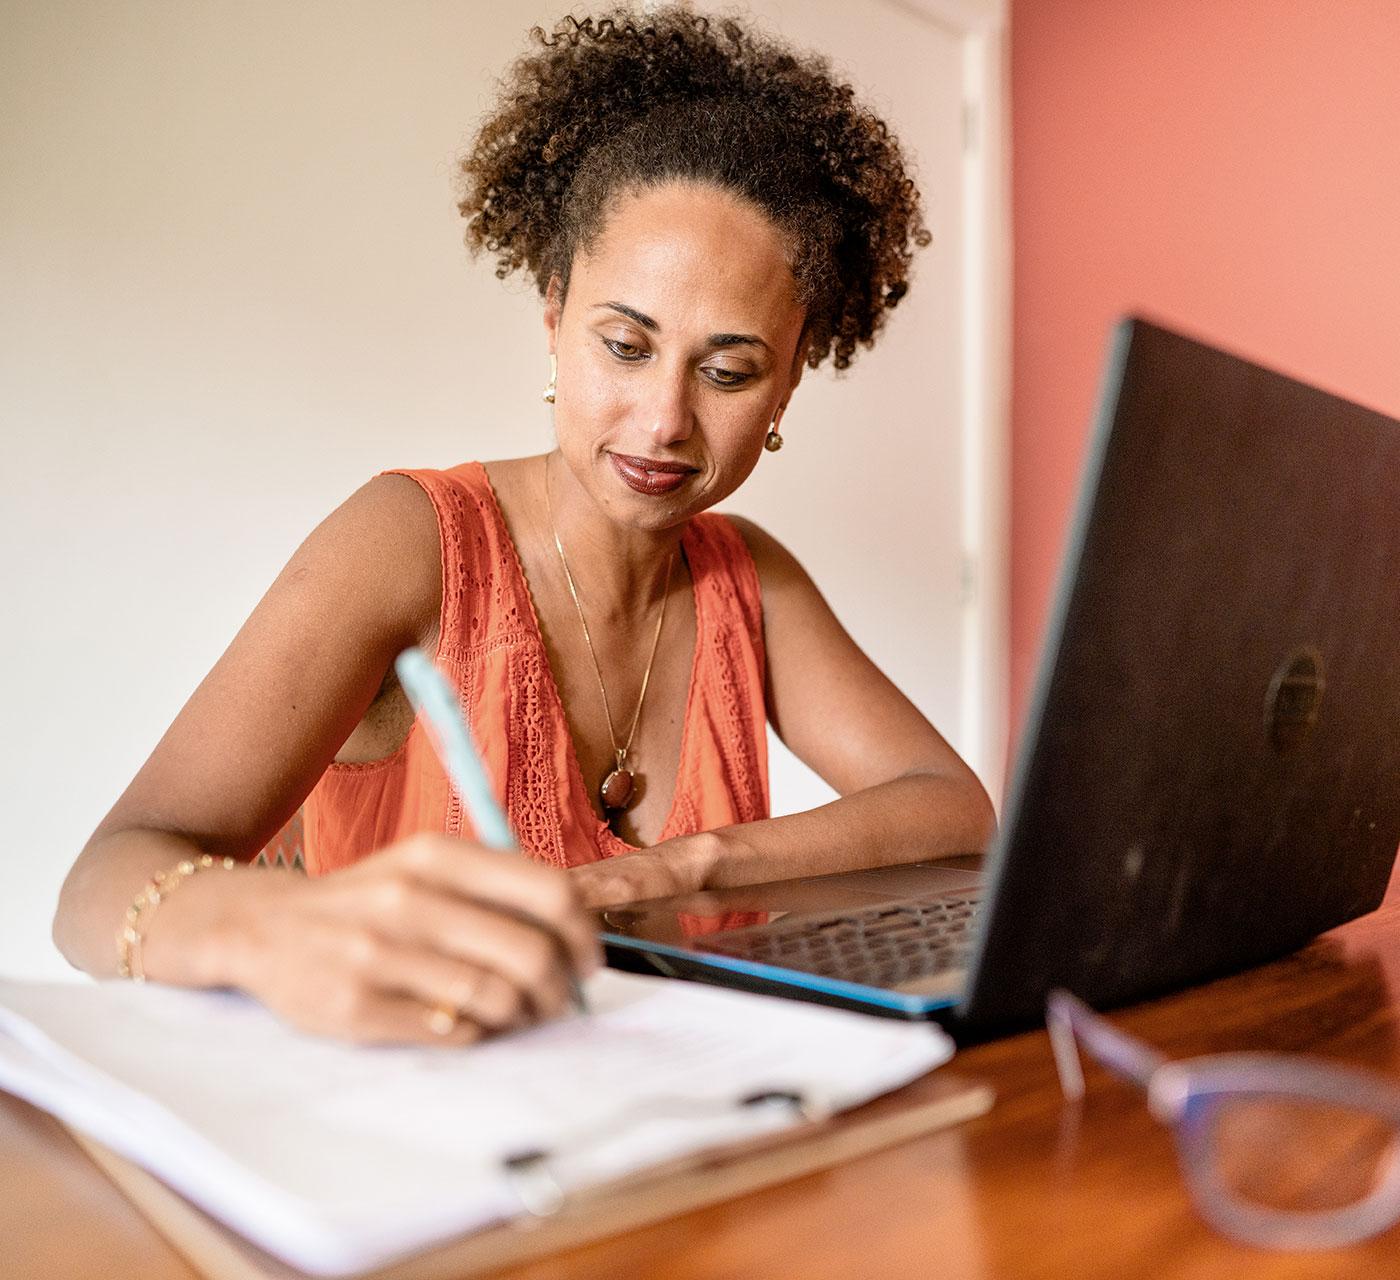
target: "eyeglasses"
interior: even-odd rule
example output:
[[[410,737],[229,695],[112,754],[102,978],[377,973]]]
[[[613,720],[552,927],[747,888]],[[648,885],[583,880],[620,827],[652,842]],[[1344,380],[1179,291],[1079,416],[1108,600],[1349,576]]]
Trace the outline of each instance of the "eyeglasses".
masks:
[[[1400,1088],[1375,1076],[1318,1060],[1265,1052],[1216,1054],[1171,1062],[1145,1043],[1118,1030],[1070,993],[1057,989],[1047,999],[1047,1025],[1063,1092],[1074,1101],[1084,1096],[1084,1081],[1077,1046],[1122,1079],[1144,1089],[1151,1114],[1173,1130],[1181,1166],[1197,1209],[1211,1226],[1241,1242],[1281,1249],[1332,1248],[1368,1239],[1400,1220]]]

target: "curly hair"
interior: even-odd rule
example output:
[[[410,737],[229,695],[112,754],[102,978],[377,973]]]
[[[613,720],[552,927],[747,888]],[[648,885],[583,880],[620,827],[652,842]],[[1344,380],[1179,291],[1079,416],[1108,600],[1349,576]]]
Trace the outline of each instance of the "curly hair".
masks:
[[[711,19],[673,6],[640,17],[622,7],[603,17],[564,18],[549,32],[532,27],[533,49],[515,63],[499,86],[500,97],[462,162],[460,213],[468,219],[466,242],[473,254],[494,253],[499,279],[524,267],[543,294],[554,275],[566,291],[572,262],[599,234],[612,197],[674,181],[705,182],[745,198],[768,215],[783,235],[805,313],[806,362],[814,369],[830,354],[837,369],[848,368],[858,344],[871,346],[888,313],[906,293],[913,248],[930,243],[909,166],[885,123],[858,102],[851,86],[836,80],[827,61],[749,31],[732,18]]]

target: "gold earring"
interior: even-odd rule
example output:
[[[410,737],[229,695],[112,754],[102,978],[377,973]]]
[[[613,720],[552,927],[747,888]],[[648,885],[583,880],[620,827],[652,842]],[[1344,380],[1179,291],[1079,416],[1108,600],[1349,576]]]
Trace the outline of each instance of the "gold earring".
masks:
[[[764,442],[764,448],[770,452],[776,452],[782,448],[784,441],[778,430],[779,424],[786,407],[781,405],[775,414]]]
[[[552,352],[549,357],[551,370],[549,382],[542,395],[544,401],[551,404],[555,403],[556,393],[557,371],[557,357]]]

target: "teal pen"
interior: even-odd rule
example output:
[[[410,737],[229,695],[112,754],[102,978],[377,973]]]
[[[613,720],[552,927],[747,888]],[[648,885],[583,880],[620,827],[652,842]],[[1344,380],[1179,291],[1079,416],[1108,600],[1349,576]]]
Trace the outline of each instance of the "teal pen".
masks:
[[[503,811],[497,802],[485,770],[451,688],[430,658],[417,646],[405,649],[395,660],[395,671],[415,713],[423,717],[432,731],[430,736],[451,782],[472,821],[481,843],[491,848],[519,853],[519,846]],[[574,1009],[581,1014],[589,1012],[578,974],[569,965],[569,980]],[[555,936],[562,952],[564,943]]]

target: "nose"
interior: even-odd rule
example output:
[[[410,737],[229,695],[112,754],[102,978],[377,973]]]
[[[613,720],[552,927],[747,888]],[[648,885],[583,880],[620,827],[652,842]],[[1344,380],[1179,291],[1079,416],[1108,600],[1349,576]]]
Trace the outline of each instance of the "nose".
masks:
[[[694,420],[688,369],[680,368],[659,375],[649,389],[650,393],[645,408],[647,432],[653,444],[664,447],[683,441],[691,435],[694,428]]]

